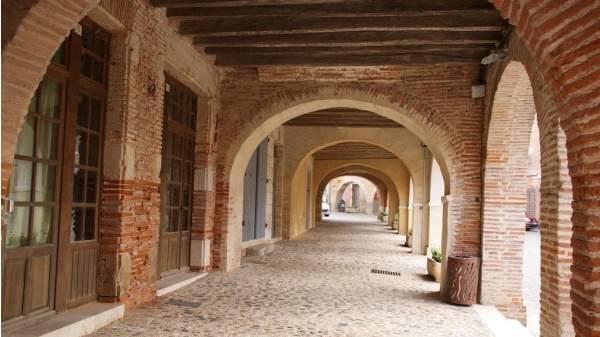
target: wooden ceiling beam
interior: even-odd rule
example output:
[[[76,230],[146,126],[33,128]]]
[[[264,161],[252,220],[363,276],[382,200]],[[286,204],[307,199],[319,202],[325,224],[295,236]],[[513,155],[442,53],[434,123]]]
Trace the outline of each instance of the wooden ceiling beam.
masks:
[[[488,9],[493,7],[490,3],[478,0],[455,0],[451,1],[445,0],[371,0],[367,1],[361,0],[150,0],[151,4],[156,7],[185,8],[238,8],[245,10],[244,8],[289,7],[292,6],[300,8],[306,7],[317,8],[324,10],[331,9],[334,7],[343,8],[349,7],[364,8],[363,6],[379,8],[401,8],[405,10],[418,10],[422,9],[433,10],[474,9]]]
[[[495,12],[489,11],[488,15],[472,16],[467,13],[459,12],[453,15],[407,14],[399,14],[394,16],[378,17],[352,17],[304,18],[293,16],[262,18],[243,18],[239,19],[207,18],[191,20],[181,20],[179,27],[179,34],[184,35],[223,36],[234,35],[246,35],[292,33],[348,32],[364,32],[372,31],[376,32],[395,31],[443,31],[447,30],[460,31],[500,31],[506,26],[506,21]]]
[[[485,6],[460,7],[453,1],[449,1],[440,6],[416,5],[412,3],[390,3],[389,1],[369,2],[364,1],[359,3],[298,5],[264,6],[232,7],[168,7],[166,16],[172,19],[208,18],[217,19],[268,18],[287,17],[310,18],[353,17],[382,17],[423,14],[428,15],[454,15],[460,13],[468,14],[472,17],[481,16],[499,15],[498,11],[492,6],[485,3],[480,3]]]
[[[253,47],[276,46],[280,47],[307,46],[315,47],[360,46],[418,45],[433,44],[451,44],[496,43],[503,38],[501,30],[480,32],[446,30],[442,31],[414,31],[376,32],[347,32],[325,33],[285,34],[274,34],[239,36],[194,36],[194,43],[209,47]]]
[[[486,52],[476,52],[428,54],[421,53],[401,54],[375,55],[342,54],[328,55],[312,55],[304,53],[284,54],[241,54],[237,55],[229,54],[220,54],[216,56],[215,65],[220,66],[247,67],[288,66],[370,66],[368,65],[385,66],[415,64],[434,64],[467,63],[480,62],[482,58],[489,54]]]
[[[330,47],[279,47],[275,46],[269,47],[205,47],[205,54],[213,55],[220,54],[220,55],[231,54],[235,55],[242,54],[267,54],[302,53],[325,55],[334,54],[343,54],[347,55],[351,54],[374,55],[396,53],[394,54],[413,53],[424,53],[422,54],[433,53],[450,52],[455,53],[476,51],[483,52],[488,52],[495,48],[495,44],[490,43],[474,44],[451,44],[430,44],[399,46],[352,46]]]

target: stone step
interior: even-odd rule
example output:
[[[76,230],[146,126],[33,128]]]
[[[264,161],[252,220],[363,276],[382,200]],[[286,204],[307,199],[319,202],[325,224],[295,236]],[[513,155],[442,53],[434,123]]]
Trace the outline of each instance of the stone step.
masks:
[[[263,256],[270,253],[274,251],[275,247],[275,245],[270,243],[268,243],[263,244],[259,244],[259,245],[247,248],[246,253],[247,256]]]
[[[482,320],[488,327],[491,330],[495,337],[533,337],[532,333],[518,321],[513,319],[506,319],[494,306],[474,305],[473,307]]]

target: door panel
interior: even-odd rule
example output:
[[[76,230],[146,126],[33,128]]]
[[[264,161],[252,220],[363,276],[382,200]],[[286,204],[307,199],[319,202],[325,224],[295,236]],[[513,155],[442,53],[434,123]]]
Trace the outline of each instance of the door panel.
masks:
[[[2,321],[19,316],[23,311],[23,300],[26,276],[25,278],[26,268],[26,259],[24,258],[5,262],[3,273],[3,275],[6,280],[11,280],[11,282],[3,282],[2,287]]]
[[[159,241],[159,272],[162,278],[189,268],[190,223],[191,219],[193,175],[193,162],[195,143],[195,128],[197,96],[171,77],[166,75],[163,139],[163,164],[161,176],[161,232]]]
[[[266,209],[267,189],[267,167],[268,145],[268,139],[264,139],[259,146],[258,151],[258,156],[257,165],[258,169],[257,176],[256,199],[256,229],[255,238],[265,238]]]
[[[244,183],[244,193],[243,216],[243,224],[242,228],[243,232],[243,241],[253,240],[255,238],[256,200],[257,169],[258,151],[255,151],[251,157],[245,172]]]
[[[32,306],[32,310],[36,310],[48,306],[49,299],[50,279],[51,275],[50,271],[51,261],[51,256],[47,255],[47,256],[32,257],[32,273],[33,287]]]
[[[267,166],[268,144],[268,139],[264,139],[254,152],[251,157],[245,172],[244,183],[243,228],[243,241],[252,240],[265,237],[266,207],[267,179]]]

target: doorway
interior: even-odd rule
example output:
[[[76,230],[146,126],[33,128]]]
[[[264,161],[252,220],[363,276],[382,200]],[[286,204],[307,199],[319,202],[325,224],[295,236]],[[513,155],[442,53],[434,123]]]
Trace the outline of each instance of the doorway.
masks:
[[[7,226],[2,255],[2,327],[4,332],[28,326],[51,317],[56,313],[96,300],[96,282],[98,247],[98,234],[101,194],[104,123],[110,35],[86,17],[71,33],[57,51],[30,103],[29,110],[17,139],[16,149],[6,201]]]
[[[193,184],[193,175],[195,147],[195,130],[198,98],[196,94],[170,76],[166,75],[164,112],[164,129],[163,134],[161,186],[161,231],[159,243],[159,274],[163,277],[189,270],[189,255]]]

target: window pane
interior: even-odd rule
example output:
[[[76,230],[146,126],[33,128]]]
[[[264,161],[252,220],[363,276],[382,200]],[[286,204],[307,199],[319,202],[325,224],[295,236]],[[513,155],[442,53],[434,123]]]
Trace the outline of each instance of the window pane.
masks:
[[[26,202],[31,201],[32,182],[33,172],[33,163],[25,160],[14,160],[11,176],[9,182],[9,189],[8,191],[9,199],[20,202]]]
[[[65,57],[66,43],[66,39],[60,46],[59,48],[53,56],[52,59],[53,62],[63,65],[65,65]]]
[[[90,123],[89,128],[95,131],[100,131],[101,123],[102,103],[99,99],[92,98],[91,106]]]
[[[188,138],[186,141],[185,148],[185,159],[190,160],[191,160],[193,155],[192,151],[193,147],[193,140]]]
[[[85,175],[86,171],[85,169],[81,169],[75,168],[74,180],[73,185],[73,197],[72,195],[73,202],[84,202],[85,184]]]
[[[190,206],[189,201],[190,203],[190,190],[189,185],[184,185],[183,192],[182,207],[188,207]]]
[[[57,159],[58,133],[59,125],[45,120],[40,120],[39,134],[37,154],[37,158],[52,159]]]
[[[96,36],[94,43],[94,53],[99,56],[104,57],[105,43],[105,42],[100,36]]]
[[[104,83],[104,72],[103,63],[102,61],[94,60],[93,63],[94,63],[93,68],[93,80],[99,83]]]
[[[41,84],[41,87],[40,114],[53,118],[59,118],[60,114],[60,100],[61,84],[47,78],[44,78]]]
[[[91,170],[87,172],[87,176],[86,197],[86,203],[95,203],[96,201],[97,189],[97,172]]]
[[[27,116],[22,126],[22,128],[18,136],[16,144],[16,154],[27,156],[33,156],[34,152],[35,130],[35,118],[31,116]]]
[[[90,78],[91,78],[92,72],[92,58],[89,54],[83,53],[81,57],[81,62],[80,73],[84,76]]]
[[[35,202],[53,202],[55,199],[55,191],[56,169],[56,165],[50,165],[39,163],[38,162],[36,170],[36,183]]]
[[[170,230],[171,232],[175,232],[179,231],[179,211],[177,210],[172,210],[171,213],[171,223]]]
[[[39,245],[48,244],[52,242],[52,234],[53,212],[53,207],[35,207],[34,209],[32,241],[32,245]]]
[[[169,156],[171,156],[173,155],[173,151],[174,137],[175,137],[174,133],[170,132],[168,132],[167,137],[167,143],[166,147],[167,153],[165,153]]]
[[[86,95],[80,93],[79,96],[78,108],[77,117],[77,125],[80,126],[87,128],[88,127],[89,117],[89,111],[90,97]]]
[[[72,210],[72,216],[71,237],[71,241],[80,241],[83,239],[83,235],[82,230],[83,232],[84,212],[84,208],[80,207],[74,207]]]
[[[82,30],[82,43],[83,47],[89,50],[93,50],[94,44],[94,31],[93,29],[83,25]]]
[[[191,165],[189,162],[187,164],[186,162],[184,169],[183,174],[184,172],[183,181],[185,183],[186,183],[190,181]]]
[[[180,194],[181,190],[179,185],[173,185],[173,190],[171,206],[180,206]]]
[[[161,229],[163,233],[169,231],[170,217],[170,212],[167,210],[165,210],[164,213],[164,218],[162,224]]]
[[[87,133],[78,130],[77,132],[75,148],[75,164],[78,165],[86,165],[87,159]]]
[[[181,179],[181,161],[173,159],[172,166],[172,181],[174,181],[179,182]]]
[[[174,136],[173,151],[173,155],[179,157],[183,156],[182,155],[183,136],[182,138],[182,136],[175,134]]]
[[[90,133],[89,137],[88,162],[87,165],[93,167],[98,167],[99,159],[100,155],[99,150],[99,137],[95,135],[91,134]]]
[[[188,229],[188,216],[189,210],[182,210],[182,221],[181,225],[182,227],[182,231],[187,231]]]
[[[21,247],[28,246],[29,228],[30,217],[31,207],[22,207],[16,206],[13,212],[8,213],[7,219],[6,240],[6,247]]]
[[[95,208],[88,207],[87,209],[86,207],[85,218],[85,225],[84,240],[94,240],[95,238],[95,233],[96,215]]]

